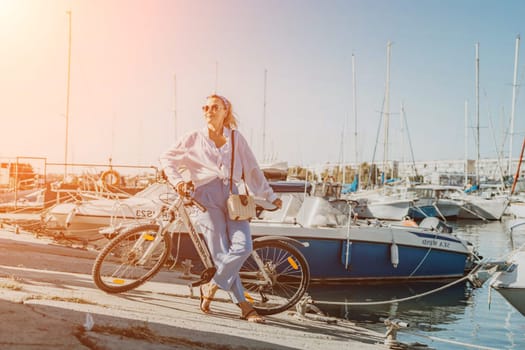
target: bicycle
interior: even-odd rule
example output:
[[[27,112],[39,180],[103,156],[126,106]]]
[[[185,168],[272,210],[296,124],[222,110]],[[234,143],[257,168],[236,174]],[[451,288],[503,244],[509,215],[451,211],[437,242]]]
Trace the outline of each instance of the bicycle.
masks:
[[[165,264],[170,255],[173,235],[183,224],[204,266],[199,280],[193,282],[190,286],[195,287],[210,281],[216,270],[205,241],[196,230],[186,207],[195,207],[199,210],[206,211],[204,207],[193,198],[189,190],[183,196],[177,196],[175,200],[165,201],[163,206],[149,224],[132,225],[122,228],[99,253],[93,266],[92,274],[95,285],[100,289],[108,293],[119,293],[131,290],[141,285],[156,275]],[[288,237],[266,236],[253,240],[253,251],[239,271],[247,299],[259,314],[268,315],[282,312],[294,306],[303,296],[307,290],[310,280],[309,266],[304,256],[296,246],[303,243]],[[258,207],[258,213],[269,208]]]

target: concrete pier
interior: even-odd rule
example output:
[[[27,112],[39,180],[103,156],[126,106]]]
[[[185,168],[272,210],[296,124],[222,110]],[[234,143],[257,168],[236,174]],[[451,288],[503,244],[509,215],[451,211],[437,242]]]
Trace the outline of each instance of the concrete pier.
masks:
[[[267,317],[267,324],[253,324],[239,318],[240,311],[230,300],[228,295],[221,291],[216,295],[217,301],[212,302],[212,313],[208,315],[201,313],[199,306],[198,289],[188,287],[189,281],[179,272],[164,271],[142,286],[130,292],[113,295],[107,294],[97,289],[91,280],[91,268],[97,252],[73,247],[58,245],[45,238],[35,238],[30,234],[22,232],[17,234],[7,230],[0,230],[0,340],[0,349],[202,349],[386,349],[384,334],[371,331],[345,320],[339,320],[334,324],[299,317],[296,312],[287,312]]]

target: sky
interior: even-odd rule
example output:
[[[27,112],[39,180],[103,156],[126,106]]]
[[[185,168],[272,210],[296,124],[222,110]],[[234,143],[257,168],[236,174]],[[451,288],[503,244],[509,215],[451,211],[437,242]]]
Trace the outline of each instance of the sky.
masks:
[[[517,35],[525,32],[525,2],[518,0],[424,0],[8,0],[0,0],[0,118],[3,131],[0,140],[0,159],[19,157],[44,157],[48,162],[103,163],[158,166],[158,156],[185,133],[205,126],[201,108],[210,93],[217,92],[231,101],[242,131],[260,162],[287,161],[289,165],[311,166],[336,162],[355,163],[390,160],[415,161],[477,159],[476,137],[479,124],[480,158],[518,157],[525,133],[525,96],[519,92],[525,74],[524,55],[520,53],[517,68],[517,87],[513,89]],[[516,94],[513,133],[510,128],[513,90]],[[476,75],[476,47],[479,42],[479,71]]]

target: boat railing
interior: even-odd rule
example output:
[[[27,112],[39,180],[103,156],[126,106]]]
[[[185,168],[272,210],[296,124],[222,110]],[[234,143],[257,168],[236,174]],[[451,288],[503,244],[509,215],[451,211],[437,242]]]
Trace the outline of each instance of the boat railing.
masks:
[[[0,207],[2,211],[44,210],[58,203],[67,201],[102,198],[125,198],[138,192],[159,179],[160,171],[156,166],[113,164],[109,158],[109,163],[100,164],[90,163],[53,163],[42,157],[32,157],[19,156],[8,158],[2,158],[0,162]]]
[[[50,190],[53,194],[54,200],[54,204],[70,201],[78,201],[98,199],[127,199],[160,179],[160,173],[157,167],[151,166],[112,164],[110,160],[109,164],[68,163],[67,167],[70,171],[60,177],[56,174],[50,176]],[[62,163],[46,163],[50,168],[57,167],[60,169],[66,165]]]
[[[124,199],[132,197],[127,193],[117,193],[105,191],[94,191],[75,189],[55,189],[51,191],[56,192],[57,196],[56,203],[72,201],[84,200],[109,199]]]

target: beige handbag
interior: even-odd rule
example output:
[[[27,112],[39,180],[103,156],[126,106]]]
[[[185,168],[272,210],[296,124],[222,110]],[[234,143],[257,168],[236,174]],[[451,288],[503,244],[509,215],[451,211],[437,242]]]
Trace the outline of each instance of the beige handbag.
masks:
[[[248,220],[252,219],[256,213],[255,202],[253,196],[246,195],[230,194],[227,201],[227,206],[230,219],[235,221]]]
[[[235,194],[232,193],[233,182],[234,158],[235,143],[234,140],[234,131],[233,129],[231,134],[232,138],[232,158],[231,162],[230,183],[230,194],[227,201],[227,207],[230,219],[236,221],[249,220],[256,216],[256,209],[254,197],[249,195],[248,190],[245,182],[246,193],[245,195]],[[243,180],[244,178],[244,172],[243,174]]]

